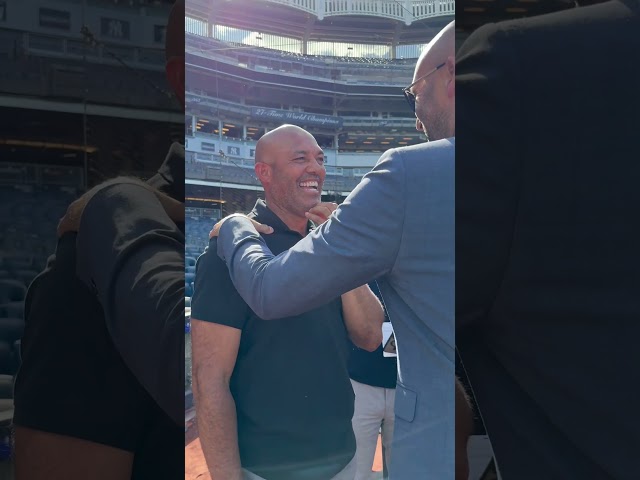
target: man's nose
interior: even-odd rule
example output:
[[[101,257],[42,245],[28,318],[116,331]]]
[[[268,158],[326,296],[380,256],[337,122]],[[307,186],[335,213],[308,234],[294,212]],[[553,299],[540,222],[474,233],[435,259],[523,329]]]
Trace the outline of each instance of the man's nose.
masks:
[[[308,163],[307,168],[307,172],[311,173],[318,174],[324,170],[324,166],[318,163],[317,159],[313,159]]]

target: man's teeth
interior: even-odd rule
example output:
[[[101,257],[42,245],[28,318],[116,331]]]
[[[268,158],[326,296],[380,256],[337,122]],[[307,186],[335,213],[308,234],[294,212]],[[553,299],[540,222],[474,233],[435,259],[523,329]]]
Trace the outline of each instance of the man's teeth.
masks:
[[[306,182],[301,182],[300,185],[302,187],[309,188],[313,188],[317,189],[318,187],[318,182],[314,181],[310,181]]]

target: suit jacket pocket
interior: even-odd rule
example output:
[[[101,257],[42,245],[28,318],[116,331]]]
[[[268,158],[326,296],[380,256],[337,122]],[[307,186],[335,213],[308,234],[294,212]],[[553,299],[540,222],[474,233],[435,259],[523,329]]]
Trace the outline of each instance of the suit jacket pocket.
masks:
[[[405,386],[398,382],[396,389],[394,412],[396,416],[408,422],[412,422],[415,416],[415,412],[417,400],[417,393],[405,387]]]

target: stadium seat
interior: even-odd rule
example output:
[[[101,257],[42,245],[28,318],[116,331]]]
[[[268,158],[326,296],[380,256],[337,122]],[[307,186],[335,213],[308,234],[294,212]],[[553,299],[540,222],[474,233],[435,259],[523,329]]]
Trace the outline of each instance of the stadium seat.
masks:
[[[4,262],[4,266],[10,270],[14,270],[27,269],[31,268],[33,264],[32,258],[23,256],[12,256],[10,257],[5,257]]]
[[[17,371],[17,366],[14,362],[15,356],[13,350],[12,345],[13,344],[0,339],[0,375],[14,375]]]
[[[24,285],[28,287],[35,277],[37,276],[38,272],[33,270],[17,270],[14,275],[14,279],[21,281]]]
[[[13,348],[14,343],[22,336],[24,329],[24,321],[19,318],[0,318],[0,341],[5,342]]]
[[[7,304],[11,302],[15,302],[24,300],[26,293],[27,289],[22,282],[14,280],[8,279],[0,279],[0,304]]]
[[[0,399],[9,399],[13,398],[13,392],[14,376],[5,374],[0,374]],[[2,407],[0,404],[0,425],[2,422]]]
[[[0,318],[24,318],[24,301],[15,301],[0,305]]]

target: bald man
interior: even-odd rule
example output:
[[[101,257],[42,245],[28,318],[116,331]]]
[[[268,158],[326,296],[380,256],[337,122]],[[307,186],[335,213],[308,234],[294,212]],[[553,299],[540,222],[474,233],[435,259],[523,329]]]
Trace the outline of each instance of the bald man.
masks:
[[[270,319],[299,314],[372,279],[377,281],[394,328],[398,353],[398,379],[395,404],[395,427],[390,476],[393,480],[438,480],[454,478],[454,116],[454,26],[452,22],[430,43],[418,63],[413,84],[406,89],[407,100],[417,116],[417,126],[437,142],[389,150],[324,224],[284,252],[272,252],[256,228],[266,233],[263,227],[242,216],[229,216],[213,228],[212,236],[218,235],[217,252],[227,264],[233,284],[252,310],[268,323]],[[288,302],[280,301],[288,293]]]
[[[355,286],[353,291],[326,299],[323,303],[289,316],[266,322],[258,317],[242,299],[233,286],[226,265],[217,257],[217,238],[213,240],[197,261],[194,293],[191,304],[193,386],[200,439],[209,470],[214,479],[353,480],[356,468],[354,435],[351,422],[354,406],[354,396],[348,373],[349,338],[361,348],[372,351],[381,344],[384,313],[380,303],[368,286]],[[320,202],[325,173],[323,152],[312,135],[297,126],[285,125],[266,133],[256,144],[255,172],[264,188],[265,200],[258,200],[250,217],[274,227],[264,241],[276,252],[284,251],[306,236],[318,224],[324,222],[337,205]],[[279,302],[288,303],[315,273],[307,272],[298,279],[298,287],[281,295]]]
[[[182,391],[184,380],[183,312],[184,308],[184,227],[171,220],[162,208],[155,215],[147,202],[137,201],[137,191],[148,188],[179,205],[184,201],[184,147],[174,143],[157,174],[145,184],[109,182],[98,187],[72,205],[66,218],[61,222],[57,247],[46,268],[30,285],[25,302],[25,331],[22,341],[22,365],[15,384],[15,452],[17,480],[86,480],[179,479],[184,472],[184,399]],[[184,2],[177,2],[171,13],[167,30],[166,63],[167,77],[183,107],[184,97]],[[119,228],[114,219],[124,219],[127,228]]]
[[[416,64],[412,83],[403,90],[405,97],[416,117],[416,129],[425,133],[429,140],[438,140],[455,136],[455,84],[453,80],[455,73],[455,25],[452,21],[432,39],[423,51]]]
[[[415,67],[412,84],[403,90],[405,97],[416,117],[416,129],[425,133],[427,139],[436,140],[453,136],[455,131],[455,82],[450,80],[455,74],[455,25],[453,21],[439,32],[423,51]],[[456,416],[455,423],[456,427],[455,438],[456,480],[467,480],[469,473],[467,446],[468,440],[473,431],[473,415],[468,395],[460,382],[456,380],[455,389]],[[447,72],[444,78],[438,78],[436,73],[442,69]]]

